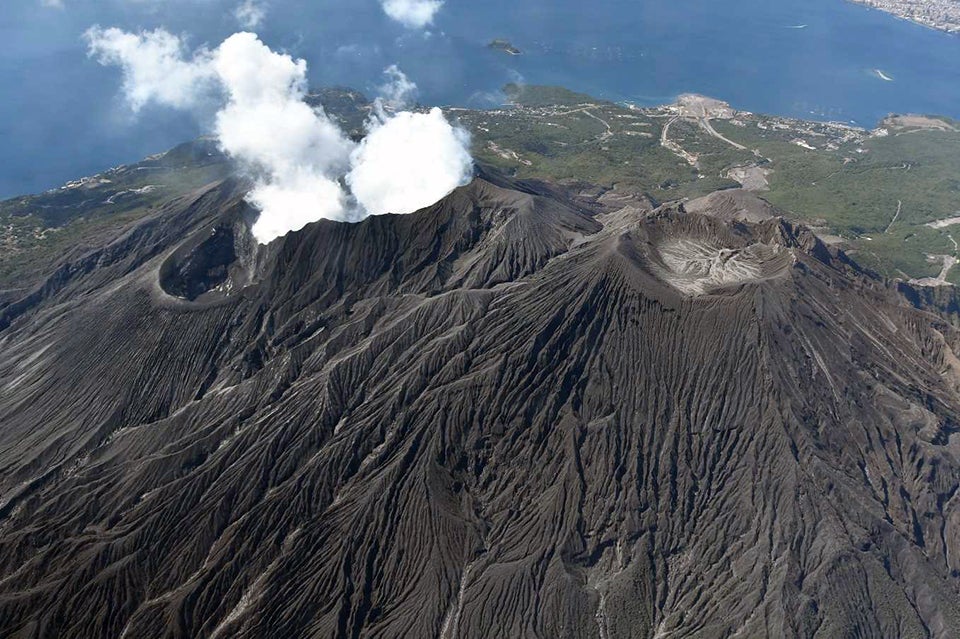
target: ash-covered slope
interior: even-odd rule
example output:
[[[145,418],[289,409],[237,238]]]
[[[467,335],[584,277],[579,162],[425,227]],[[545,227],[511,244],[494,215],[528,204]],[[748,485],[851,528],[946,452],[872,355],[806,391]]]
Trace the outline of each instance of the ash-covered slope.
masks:
[[[40,289],[0,310],[0,635],[12,637],[921,637],[960,636],[959,439],[960,335],[945,318],[915,306],[752,196],[724,194],[682,208],[584,207],[552,190],[488,177],[413,215],[370,218],[353,225],[321,221],[262,248],[251,243],[241,185],[223,182],[169,204],[81,260],[62,264]]]

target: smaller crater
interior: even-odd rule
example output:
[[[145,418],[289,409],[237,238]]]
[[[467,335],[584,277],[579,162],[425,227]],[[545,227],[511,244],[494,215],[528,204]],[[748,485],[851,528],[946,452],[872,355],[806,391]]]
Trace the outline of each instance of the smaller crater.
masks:
[[[174,251],[161,266],[159,276],[161,289],[169,295],[191,301],[214,301],[225,297],[251,283],[256,251],[256,242],[250,233],[248,225],[242,222],[223,224],[213,227],[186,242]]]
[[[655,269],[659,277],[678,290],[687,295],[701,295],[720,288],[771,279],[785,274],[792,265],[794,258],[790,250],[780,245],[757,243],[737,248],[725,247],[707,240],[682,237],[678,238],[664,238],[655,247]]]

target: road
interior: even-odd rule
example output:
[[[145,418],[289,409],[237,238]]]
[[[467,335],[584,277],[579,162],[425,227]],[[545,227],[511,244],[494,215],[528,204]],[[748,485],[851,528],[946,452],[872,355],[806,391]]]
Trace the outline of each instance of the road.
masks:
[[[711,135],[723,141],[740,150],[747,150],[746,147],[731,140],[718,133],[712,126],[710,119],[706,117],[698,118],[701,127]]]
[[[591,111],[597,107],[591,106],[585,106],[580,108],[558,113],[557,116],[567,116],[576,113],[582,113],[600,122],[606,128],[605,132],[598,136],[597,140],[602,141],[606,140],[613,136],[612,126],[605,120],[596,115]]]
[[[898,200],[897,210],[893,218],[883,233],[887,234],[891,231],[890,230],[899,217],[901,213],[902,209],[902,201]]]
[[[664,126],[661,133],[661,146],[672,152],[688,163],[692,167],[699,169],[699,164],[697,156],[686,151],[678,144],[668,139],[669,127],[680,118],[677,116],[670,119]]]

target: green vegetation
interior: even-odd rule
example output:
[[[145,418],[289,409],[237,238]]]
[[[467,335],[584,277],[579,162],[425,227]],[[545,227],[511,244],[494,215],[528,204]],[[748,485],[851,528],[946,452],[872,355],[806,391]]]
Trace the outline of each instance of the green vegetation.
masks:
[[[703,140],[704,163],[708,170],[699,170],[660,144],[660,136],[666,119],[638,110],[633,110],[560,89],[532,87],[519,88],[508,86],[506,92],[518,106],[494,111],[455,111],[456,117],[473,132],[474,154],[478,160],[518,177],[570,182],[581,182],[642,191],[657,200],[663,201],[703,195],[719,188],[729,188],[737,184],[722,176],[721,166],[742,158],[743,152],[733,152],[722,143]]]
[[[210,141],[198,140],[131,166],[120,167],[42,194],[16,198],[0,203],[0,291],[27,288],[33,285],[62,258],[79,256],[97,239],[118,234],[129,223],[143,217],[165,202],[227,176],[230,172],[225,159]]]
[[[458,118],[473,131],[475,157],[519,177],[572,182],[588,182],[607,187],[639,191],[659,202],[694,197],[719,189],[740,186],[730,175],[738,166],[760,170],[768,183],[761,195],[826,236],[838,236],[847,250],[865,265],[889,277],[921,278],[939,275],[944,255],[960,256],[952,239],[960,237],[960,225],[934,229],[925,224],[960,215],[960,125],[949,119],[927,116],[893,116],[874,132],[844,125],[812,122],[714,109],[716,104],[701,105],[697,100],[648,110],[610,103],[559,88],[509,85],[504,89],[514,107],[491,111],[457,111]],[[670,126],[663,144],[663,129]],[[947,281],[957,277],[953,270]]]
[[[51,266],[65,256],[79,256],[93,240],[106,234],[115,235],[128,223],[141,218],[153,208],[143,207],[108,216],[97,216],[91,219],[77,218],[60,227],[52,228],[45,227],[35,218],[17,218],[0,221],[0,225],[4,225],[3,233],[6,238],[11,228],[20,230],[12,232],[18,240],[15,249],[5,245],[0,261],[0,289],[15,289],[27,287],[49,272]]]
[[[738,128],[722,121],[714,125],[722,134],[759,150],[762,155],[771,159],[769,191],[763,195],[775,204],[807,221],[823,220],[832,232],[847,240],[850,251],[860,260],[888,276],[930,277],[940,272],[940,262],[928,260],[927,255],[955,255],[956,248],[951,240],[951,227],[932,229],[926,223],[960,215],[960,131],[925,128],[888,128],[888,134],[870,135],[829,148],[814,136],[808,136],[810,144],[819,147],[813,152],[783,139],[791,132],[766,132],[754,127]]]
[[[585,94],[575,92],[561,87],[530,85],[510,83],[504,86],[503,91],[507,98],[515,105],[525,107],[567,106],[585,104],[612,104],[597,99]]]

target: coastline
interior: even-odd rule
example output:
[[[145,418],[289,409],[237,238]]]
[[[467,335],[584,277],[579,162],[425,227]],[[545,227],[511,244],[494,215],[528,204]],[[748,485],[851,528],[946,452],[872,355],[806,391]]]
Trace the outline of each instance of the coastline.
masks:
[[[915,16],[905,11],[883,5],[877,0],[846,0],[847,2],[881,12],[906,22],[926,28],[930,30],[951,35],[960,35],[960,3],[955,10],[955,14],[949,18],[953,21],[946,23],[941,23]],[[892,0],[902,4],[903,0]]]

